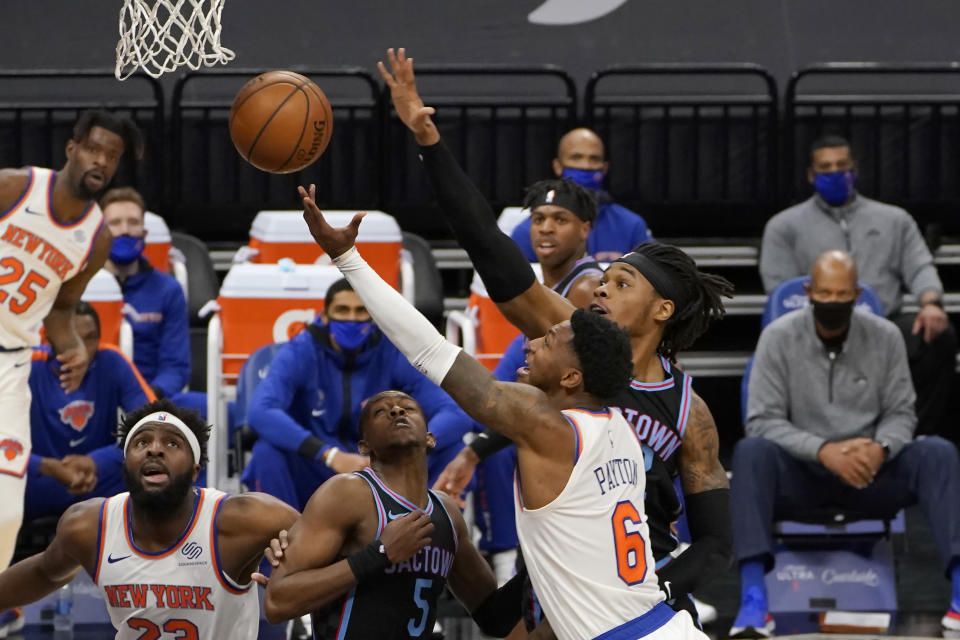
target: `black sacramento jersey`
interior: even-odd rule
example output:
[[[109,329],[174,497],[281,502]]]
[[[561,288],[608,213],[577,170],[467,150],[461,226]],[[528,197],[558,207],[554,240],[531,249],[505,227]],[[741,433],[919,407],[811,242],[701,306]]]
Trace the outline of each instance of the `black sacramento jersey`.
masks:
[[[432,634],[437,613],[437,601],[444,588],[456,554],[458,542],[454,525],[440,498],[429,490],[429,504],[423,512],[430,516],[435,529],[431,536],[431,543],[407,561],[389,566],[382,576],[359,583],[346,595],[313,614],[314,636],[317,640],[351,640],[429,638]],[[356,473],[368,483],[374,496],[378,517],[377,538],[389,521],[418,509],[412,502],[390,490],[370,467]]]
[[[614,399],[610,405],[619,409],[626,420],[634,429],[642,446],[646,470],[646,489],[645,506],[651,538],[652,552],[659,569],[671,560],[669,553],[677,547],[677,541],[670,529],[670,523],[677,519],[682,509],[675,487],[674,480],[678,474],[677,452],[684,436],[692,400],[691,377],[661,358],[667,377],[663,382],[643,383],[632,379],[629,388]]]

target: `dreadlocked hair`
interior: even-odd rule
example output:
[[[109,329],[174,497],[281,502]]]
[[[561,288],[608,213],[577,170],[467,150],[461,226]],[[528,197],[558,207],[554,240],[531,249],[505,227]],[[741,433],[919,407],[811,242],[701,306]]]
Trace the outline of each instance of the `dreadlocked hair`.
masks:
[[[672,362],[676,361],[677,353],[688,348],[708,329],[711,324],[724,316],[725,310],[722,297],[731,298],[734,292],[734,285],[724,277],[700,271],[692,258],[681,249],[672,245],[648,241],[633,250],[655,262],[677,280],[686,292],[687,298],[685,302],[676,301],[673,315],[667,320],[657,352]]]
[[[212,427],[205,422],[196,411],[178,406],[166,398],[160,398],[130,412],[123,416],[116,434],[118,447],[123,448],[128,433],[141,419],[155,412],[162,412],[171,414],[185,423],[197,438],[200,445],[201,458],[195,464],[202,466],[207,462],[206,445],[209,438],[209,433]]]

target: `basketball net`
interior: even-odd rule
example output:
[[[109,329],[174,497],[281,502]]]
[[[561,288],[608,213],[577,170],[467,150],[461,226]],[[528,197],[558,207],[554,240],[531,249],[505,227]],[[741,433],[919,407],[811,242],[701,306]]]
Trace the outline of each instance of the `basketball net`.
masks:
[[[124,0],[119,17],[119,38],[117,49],[115,75],[118,80],[124,80],[140,69],[154,78],[183,66],[197,71],[202,65],[208,67],[229,62],[235,58],[234,52],[220,45],[221,14],[225,0]]]

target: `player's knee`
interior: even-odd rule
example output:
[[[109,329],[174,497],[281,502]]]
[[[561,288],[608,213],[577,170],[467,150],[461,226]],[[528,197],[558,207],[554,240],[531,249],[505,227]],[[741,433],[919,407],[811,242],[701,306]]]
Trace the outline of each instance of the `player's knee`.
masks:
[[[938,436],[926,436],[912,441],[908,446],[915,449],[923,463],[924,467],[930,466],[930,468],[945,469],[949,465],[957,464],[958,460],[958,455],[956,447],[950,442]]]

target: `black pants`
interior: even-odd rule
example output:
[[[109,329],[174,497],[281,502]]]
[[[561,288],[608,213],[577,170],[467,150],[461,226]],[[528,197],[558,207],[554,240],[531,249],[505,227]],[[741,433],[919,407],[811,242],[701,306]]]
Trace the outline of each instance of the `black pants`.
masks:
[[[947,417],[953,413],[951,403],[955,390],[956,355],[958,346],[957,334],[952,324],[948,324],[947,329],[928,344],[921,334],[913,335],[912,328],[916,313],[902,313],[891,318],[900,329],[904,337],[912,379],[917,397],[916,406],[918,421],[916,435],[939,435],[956,443],[960,443],[960,432],[955,421]]]

